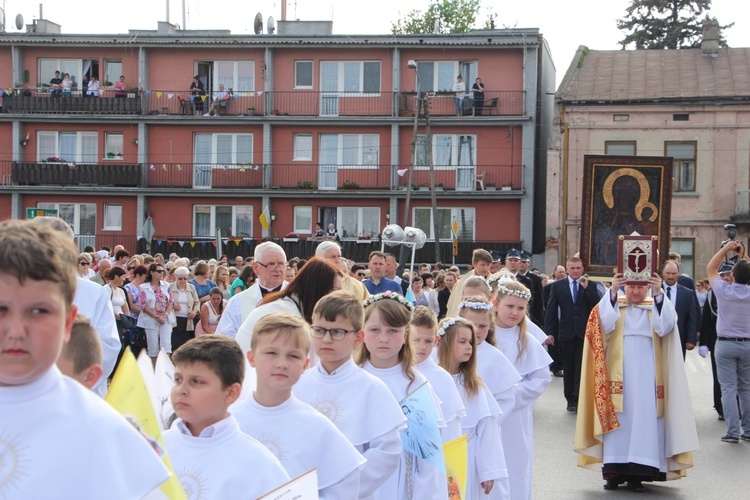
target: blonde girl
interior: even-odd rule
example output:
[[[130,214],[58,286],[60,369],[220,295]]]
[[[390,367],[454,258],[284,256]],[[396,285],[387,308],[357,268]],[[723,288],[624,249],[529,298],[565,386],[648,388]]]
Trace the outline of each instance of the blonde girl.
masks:
[[[515,408],[506,418],[503,424],[502,440],[505,453],[508,458],[508,469],[510,476],[510,491],[513,499],[530,499],[532,494],[531,489],[533,465],[533,409],[538,398],[544,391],[551,381],[549,366],[551,359],[544,348],[527,330],[527,322],[526,313],[531,294],[525,286],[515,281],[509,281],[498,286],[497,296],[494,307],[495,335],[498,347],[514,365],[522,379],[514,389],[515,399]]]
[[[401,401],[426,383],[432,395],[437,422],[423,423],[427,426],[444,427],[444,423],[439,401],[425,377],[413,369],[414,359],[409,340],[409,325],[413,308],[412,304],[400,295],[388,292],[371,296],[362,303],[365,307],[364,342],[355,354],[355,362],[365,370],[383,381],[397,401]],[[374,500],[387,500],[407,498],[419,499],[428,498],[447,499],[447,493],[445,472],[438,469],[421,457],[404,450],[397,469],[373,494]],[[430,449],[425,451],[431,455],[439,451]]]
[[[459,317],[455,317],[441,321],[437,332],[439,337],[438,350],[438,363],[452,375],[466,409],[466,416],[462,421],[462,430],[468,437],[468,472],[467,487],[463,498],[470,500],[485,498],[498,483],[493,498],[509,499],[508,490],[508,473],[502,449],[500,430],[496,421],[501,412],[492,395],[477,372],[476,344],[477,340],[474,326],[469,320]]]

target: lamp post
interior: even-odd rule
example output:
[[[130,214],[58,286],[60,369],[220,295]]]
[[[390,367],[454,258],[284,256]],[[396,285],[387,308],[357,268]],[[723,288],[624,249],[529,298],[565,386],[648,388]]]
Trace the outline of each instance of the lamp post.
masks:
[[[427,157],[430,175],[431,212],[433,223],[434,249],[435,262],[440,262],[439,231],[437,217],[437,208],[435,184],[435,175],[432,152],[432,139],[429,116],[429,93],[422,94],[420,78],[418,70],[418,63],[414,60],[408,60],[407,67],[414,70],[416,74],[417,86],[417,104],[414,119],[414,123],[412,147],[412,167],[409,171],[406,202],[405,204],[404,227],[408,225],[409,212],[410,208],[410,199],[412,187],[412,174],[417,162],[417,142],[419,118],[420,111],[423,105],[425,116]]]

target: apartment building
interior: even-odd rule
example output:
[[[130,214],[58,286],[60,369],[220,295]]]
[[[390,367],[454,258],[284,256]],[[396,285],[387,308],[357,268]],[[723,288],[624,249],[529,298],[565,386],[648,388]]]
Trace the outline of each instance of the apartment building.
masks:
[[[458,222],[460,242],[519,246],[539,254],[544,248],[546,146],[551,130],[555,73],[544,38],[536,29],[475,31],[460,35],[332,35],[330,22],[286,22],[282,35],[234,35],[227,31],[183,31],[163,22],[157,29],[110,35],[63,34],[59,26],[45,21],[28,33],[0,33],[0,87],[5,88],[0,119],[0,218],[25,218],[27,208],[54,209],[73,226],[81,244],[103,245],[118,239],[132,246],[143,236],[192,246],[219,233],[225,244],[258,241],[263,238],[310,237],[316,223],[334,224],[343,242],[372,239],[390,222],[421,227],[430,240],[450,241],[452,221]],[[437,193],[438,234],[434,234],[429,186],[431,158]],[[457,111],[454,85],[459,74],[465,83],[466,97]],[[470,87],[479,76],[484,83],[484,99],[477,103]],[[88,96],[86,79],[99,77],[100,97]],[[56,71],[70,75],[64,89],[51,84]],[[419,97],[429,101],[429,113],[416,112]],[[258,220],[266,207],[271,219],[267,229]],[[190,87],[196,75],[203,90]],[[428,149],[427,122],[433,139]],[[124,75],[124,87],[116,84]]]

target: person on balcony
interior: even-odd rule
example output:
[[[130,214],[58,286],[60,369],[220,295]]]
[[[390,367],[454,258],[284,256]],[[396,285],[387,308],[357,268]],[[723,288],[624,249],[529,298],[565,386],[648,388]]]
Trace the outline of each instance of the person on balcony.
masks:
[[[71,93],[72,83],[70,77],[70,76],[67,72],[63,77],[61,84],[62,93],[62,97],[71,97]]]
[[[315,228],[312,234],[312,239],[316,240],[325,238],[325,231],[324,231],[320,222],[316,222]]]
[[[88,84],[87,93],[88,97],[96,98],[100,97],[100,85],[98,79],[95,75],[92,75],[90,80]]]
[[[226,102],[230,99],[230,93],[226,92],[223,84],[220,84],[219,89],[214,99],[208,112],[202,116],[218,116],[218,108],[222,105],[226,106]]]
[[[329,223],[325,236],[328,239],[337,241],[339,240],[339,236],[337,232],[337,230],[334,224],[333,223]]]
[[[60,71],[55,71],[54,77],[50,81],[50,90],[53,97],[59,97],[61,94],[61,89],[62,79],[60,75]]]
[[[125,98],[127,95],[125,79],[124,75],[120,75],[119,79],[115,84],[115,98]]]
[[[458,75],[456,82],[453,87],[453,91],[455,92],[456,116],[462,116],[463,112],[463,104],[466,91],[465,84],[463,83],[462,76]]]
[[[195,75],[189,89],[191,92],[191,99],[193,102],[196,110],[202,112],[203,108],[203,100],[202,96],[206,96],[205,88],[198,75]]]
[[[474,103],[475,112],[475,116],[480,116],[482,115],[484,100],[484,85],[481,80],[481,78],[476,78],[475,82],[472,87]]]

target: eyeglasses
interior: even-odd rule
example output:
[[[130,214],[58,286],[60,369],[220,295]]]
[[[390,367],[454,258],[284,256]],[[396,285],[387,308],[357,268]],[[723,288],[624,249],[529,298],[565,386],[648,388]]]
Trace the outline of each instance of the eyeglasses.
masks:
[[[165,270],[163,269],[159,270],[155,270],[154,272],[161,273],[165,273]]]
[[[274,262],[266,264],[256,261],[258,265],[259,265],[271,271],[281,268],[283,268],[287,266],[287,262]]]
[[[135,266],[128,266],[126,269],[126,270],[131,271],[135,269]]]
[[[348,330],[336,328],[328,329],[316,326],[311,326],[311,334],[313,338],[319,339],[323,339],[328,332],[332,340],[337,341],[343,340],[347,333],[357,332],[359,330]]]
[[[362,272],[358,272],[355,274],[359,277],[365,277],[366,275],[366,273]]]
[[[79,265],[85,266],[89,266],[92,265],[88,262],[79,262]]]

